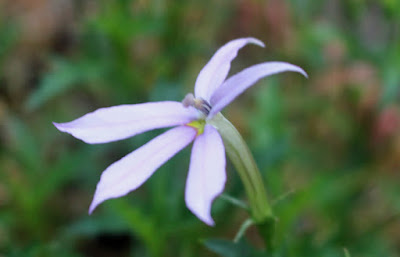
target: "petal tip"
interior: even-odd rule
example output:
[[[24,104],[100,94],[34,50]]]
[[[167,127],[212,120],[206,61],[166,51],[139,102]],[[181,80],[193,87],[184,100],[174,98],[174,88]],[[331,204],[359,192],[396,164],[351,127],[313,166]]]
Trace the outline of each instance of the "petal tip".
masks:
[[[52,123],[58,130],[63,131],[63,127],[61,123],[52,122]]]
[[[259,46],[264,48],[265,46],[265,45],[262,41],[258,39],[253,37],[249,37],[248,39],[247,37],[248,42]]]
[[[215,226],[215,222],[211,219],[206,219],[208,220],[203,220],[203,222],[207,224],[209,226],[214,227]]]
[[[207,225],[210,226],[215,226],[215,223],[211,215],[210,210],[198,209],[198,206],[194,205],[186,196],[185,201],[187,206],[190,211],[199,219]],[[211,202],[212,203],[213,199]]]
[[[296,68],[298,68],[298,72],[302,74],[305,78],[309,79],[308,75],[302,68],[298,67]]]
[[[215,223],[210,213],[199,213],[199,211],[196,211],[190,208],[189,209],[196,217],[207,225],[213,227],[215,226]]]
[[[66,122],[68,123],[60,123],[52,122],[53,124],[59,131],[69,133],[71,134],[71,132],[70,132],[68,124],[70,123]]]
[[[282,62],[272,62],[270,63],[275,63],[279,65],[283,65],[286,66],[287,71],[297,72],[301,74],[306,78],[308,79],[309,78],[307,73],[300,67],[296,65],[290,63]],[[284,71],[286,70],[281,70]],[[283,69],[285,69],[284,67]]]
[[[91,215],[98,205],[100,203],[97,203],[93,200],[89,208],[88,213],[90,215]]]
[[[277,63],[275,64],[286,66],[286,71],[288,71],[297,72],[301,74],[306,78],[308,79],[309,78],[307,73],[300,67],[296,65],[290,63],[284,62],[269,62],[272,63]],[[283,70],[278,72],[280,72],[285,71],[285,67],[283,67]]]

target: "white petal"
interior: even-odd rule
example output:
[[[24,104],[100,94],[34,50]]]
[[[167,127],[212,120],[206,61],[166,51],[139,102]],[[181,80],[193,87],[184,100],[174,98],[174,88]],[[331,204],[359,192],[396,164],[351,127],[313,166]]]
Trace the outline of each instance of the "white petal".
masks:
[[[236,57],[239,50],[247,44],[252,43],[264,47],[264,44],[260,40],[253,38],[240,38],[229,42],[220,48],[203,68],[200,72],[197,78],[195,85],[195,94],[196,98],[202,98],[207,101],[209,101],[211,96],[217,87],[220,86],[225,79],[228,74],[230,68],[230,64],[232,60]]]
[[[239,95],[255,83],[260,79],[267,76],[282,72],[289,71],[297,72],[303,74],[306,78],[307,76],[304,70],[297,66],[288,63],[282,62],[268,62],[251,66],[238,73],[234,75],[228,79],[216,90],[212,96],[210,101],[212,108],[208,118],[210,118],[214,115],[220,111],[232,101]]]
[[[123,139],[154,129],[185,124],[198,118],[198,113],[193,107],[185,108],[180,102],[167,101],[163,102],[156,102],[128,105],[123,105],[99,109],[93,112],[87,114],[73,121],[66,123],[53,123],[61,131],[66,132],[87,143],[95,144],[96,143],[104,143]]]
[[[215,128],[210,125],[206,125],[203,133],[195,139],[193,146],[189,171],[186,183],[185,199],[187,207],[202,221],[209,225],[214,225],[214,222],[211,216],[211,208],[213,200],[220,194],[223,192],[226,179],[225,164],[225,154],[223,142],[220,135]]]
[[[164,133],[153,139],[146,144],[109,166],[103,173],[97,186],[95,194],[89,210],[89,214],[101,203],[107,199],[120,197],[136,189],[148,179],[159,167],[191,142],[195,138],[197,131],[191,127],[181,126],[172,129]]]

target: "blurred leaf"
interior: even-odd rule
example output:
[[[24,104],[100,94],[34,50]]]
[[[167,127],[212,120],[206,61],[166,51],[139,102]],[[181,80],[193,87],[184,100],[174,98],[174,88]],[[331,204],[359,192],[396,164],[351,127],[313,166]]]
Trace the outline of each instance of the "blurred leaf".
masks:
[[[383,7],[388,15],[393,16],[393,17],[398,19],[400,16],[399,9],[400,11],[400,1],[396,0],[382,0],[381,2],[383,3]]]
[[[265,257],[270,255],[265,253],[266,252],[257,251],[244,240],[239,241],[241,242],[235,243],[227,240],[219,239],[209,239],[204,242],[204,244],[207,248],[215,253],[216,253],[223,257]]]
[[[12,155],[16,157],[18,161],[26,167],[30,171],[29,174],[35,173],[40,169],[41,163],[41,158],[39,148],[40,150],[39,144],[37,140],[34,136],[34,134],[25,122],[14,116],[10,116],[6,125],[7,129],[12,136],[9,150],[11,151]]]
[[[386,59],[386,57],[382,60],[384,69],[382,70],[383,76],[383,91],[381,99],[381,104],[384,106],[397,102],[399,100],[400,86],[400,74],[398,71],[398,67],[400,67],[400,48],[398,44],[389,50],[390,55]]]
[[[114,200],[112,203],[113,207],[118,213],[131,230],[141,239],[148,249],[152,256],[162,256],[163,246],[166,242],[164,240],[164,231],[154,221],[151,215],[145,215],[142,209],[138,206],[128,204],[128,202],[122,199],[118,200]]]
[[[38,187],[36,193],[38,198],[42,199],[46,199],[51,196],[64,185],[69,183],[73,180],[91,175],[87,172],[92,169],[93,164],[89,160],[94,160],[94,157],[98,155],[106,150],[106,148],[93,149],[92,147],[88,146],[84,146],[76,150],[63,154],[52,166],[46,167],[45,178],[42,178],[47,182]],[[88,174],[82,174],[82,171],[86,172]]]
[[[100,77],[103,76],[104,68],[101,64],[95,62],[82,60],[77,62],[72,62],[60,59],[54,59],[53,61],[54,69],[46,74],[44,76],[39,85],[38,89],[31,95],[26,104],[25,108],[32,111],[40,107],[48,101],[61,94],[71,88],[80,84],[82,85],[93,82]]]
[[[9,22],[5,22],[1,20],[1,16],[0,17],[0,64],[2,64],[2,59],[9,53],[11,48],[15,45],[15,43],[18,38],[18,32],[16,27],[14,23]],[[1,11],[0,14],[1,15]]]
[[[103,232],[113,232],[111,233],[125,232],[127,229],[127,224],[123,219],[118,219],[113,215],[106,213],[103,215],[101,215],[105,213],[97,213],[90,216],[85,214],[82,218],[77,220],[73,223],[65,227],[61,232],[60,238],[63,240],[70,240],[74,239],[79,236],[89,236],[87,237],[95,236]]]
[[[44,244],[38,241],[33,241],[30,245],[22,247],[15,247],[12,249],[10,249],[6,256],[9,257],[55,257],[53,256],[62,257],[83,257],[83,255],[75,252],[71,249],[67,249],[61,244],[56,244],[52,243]]]
[[[160,19],[150,13],[134,15],[130,9],[131,1],[121,1],[109,0],[103,7],[100,14],[94,19],[89,22],[90,24],[106,34],[108,38],[113,39],[115,43],[123,45],[131,43],[132,37],[138,35],[150,34],[161,31],[164,25]]]

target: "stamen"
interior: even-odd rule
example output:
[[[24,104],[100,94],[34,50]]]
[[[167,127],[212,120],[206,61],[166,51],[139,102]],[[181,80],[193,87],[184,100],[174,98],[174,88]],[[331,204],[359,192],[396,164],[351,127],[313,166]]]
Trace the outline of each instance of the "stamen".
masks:
[[[189,93],[189,95],[188,93],[182,101],[183,106],[187,108],[187,107],[192,106],[194,106],[195,100],[194,95],[191,93]]]
[[[195,98],[193,94],[190,93],[186,95],[182,102],[183,106],[186,107],[192,106],[193,107],[200,111],[207,116],[210,112],[212,107],[207,101],[201,98]]]

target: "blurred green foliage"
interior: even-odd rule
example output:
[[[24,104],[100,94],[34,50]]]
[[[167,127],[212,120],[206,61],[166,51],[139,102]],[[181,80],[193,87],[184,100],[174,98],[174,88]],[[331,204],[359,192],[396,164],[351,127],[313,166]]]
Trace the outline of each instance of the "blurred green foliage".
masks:
[[[232,68],[233,73],[248,65],[269,60],[281,60],[299,65],[308,72],[310,80],[291,74],[284,74],[263,80],[240,97],[224,112],[248,142],[264,177],[277,217],[275,256],[400,256],[400,188],[398,183],[400,162],[400,2],[395,0],[370,1],[366,0],[284,0],[257,1],[135,0],[70,1],[54,0],[32,1],[0,1],[0,256],[60,256],[271,256],[261,251],[262,241],[253,227],[237,245],[231,242],[240,226],[247,217],[246,212],[218,198],[212,209],[217,226],[208,228],[186,209],[183,198],[190,149],[186,149],[166,164],[143,187],[123,198],[107,201],[89,217],[87,212],[95,186],[102,172],[107,166],[145,143],[161,131],[153,131],[127,140],[105,145],[88,145],[56,130],[51,123],[69,121],[100,107],[160,100],[181,100],[185,94],[192,91],[197,74],[218,47],[232,39],[251,35],[266,42],[267,48],[261,49],[250,46],[241,51]],[[243,189],[233,168],[228,166],[228,181],[225,193],[243,199]]]

